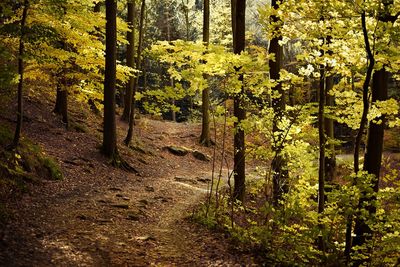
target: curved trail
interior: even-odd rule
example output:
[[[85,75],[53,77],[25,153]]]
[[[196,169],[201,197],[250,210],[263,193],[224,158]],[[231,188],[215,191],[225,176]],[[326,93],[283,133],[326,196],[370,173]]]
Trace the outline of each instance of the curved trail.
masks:
[[[190,155],[183,157],[174,156],[162,149],[166,145],[181,145],[210,154],[211,150],[204,149],[196,145],[198,126],[154,121],[143,119],[139,121],[137,140],[141,140],[140,146],[150,151],[139,151],[123,149],[122,153],[140,172],[140,177],[111,167],[97,151],[98,137],[84,133],[68,132],[57,126],[57,121],[49,116],[46,122],[54,122],[51,128],[39,120],[33,120],[27,127],[27,135],[42,145],[47,153],[57,158],[61,165],[65,174],[65,179],[60,182],[47,181],[40,185],[33,186],[30,192],[14,203],[12,218],[0,232],[0,266],[238,266],[251,263],[251,256],[238,253],[221,234],[212,233],[204,228],[184,219],[191,213],[191,208],[202,200],[208,187],[203,178],[210,178],[211,163],[198,161]],[[127,126],[120,124],[120,141]],[[175,177],[185,177],[189,182],[175,180]],[[89,132],[96,132],[98,128],[94,127]]]

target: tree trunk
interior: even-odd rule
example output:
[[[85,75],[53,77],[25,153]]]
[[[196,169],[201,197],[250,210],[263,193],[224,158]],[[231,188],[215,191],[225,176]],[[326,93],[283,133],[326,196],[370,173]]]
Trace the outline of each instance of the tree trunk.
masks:
[[[166,13],[167,27],[167,41],[170,42],[171,40],[171,27],[170,22],[171,24],[170,10],[169,11],[170,6],[169,5],[166,9]],[[171,110],[171,119],[172,121],[176,121],[176,114],[175,110]],[[173,89],[174,87],[174,81],[172,77],[170,79],[170,85]],[[175,101],[173,98],[170,103],[174,106],[175,105]]]
[[[234,125],[235,129],[234,138],[234,190],[233,195],[234,199],[244,202],[245,190],[245,136],[244,132],[241,128],[241,122],[245,119],[246,115],[243,105],[242,96],[244,93],[243,74],[240,74],[239,79],[241,83],[241,92],[234,96],[234,115],[237,119]],[[232,7],[234,11],[233,23],[234,49],[234,54],[240,54],[245,49],[245,18],[246,0],[235,0],[235,5]],[[239,72],[241,68],[237,68],[236,71]]]
[[[185,19],[186,29],[186,41],[189,41],[190,39],[190,29],[189,12],[189,0],[186,1],[186,3],[185,5],[183,0],[182,0],[182,4],[183,6]],[[210,1],[208,0],[207,0],[208,2]]]
[[[18,63],[18,70],[19,78],[17,98],[18,105],[17,108],[17,122],[13,141],[12,146],[13,148],[17,148],[19,144],[22,129],[23,115],[23,97],[24,75],[24,60],[23,58],[25,54],[25,44],[24,40],[26,31],[25,27],[27,18],[29,5],[29,1],[25,0],[23,10],[21,21],[21,29],[19,42]]]
[[[330,118],[325,118],[324,125],[325,130],[325,134],[327,138],[327,142],[326,146],[329,151],[329,156],[325,156],[325,180],[328,184],[332,182],[336,174],[336,162],[335,145],[333,144],[334,136],[334,120]],[[325,85],[326,84],[325,92],[326,106],[330,107],[334,107],[334,97],[329,94],[333,87],[333,77],[334,76],[330,75],[326,77]]]
[[[116,102],[115,98],[116,86],[116,45],[117,35],[116,21],[117,5],[116,0],[105,0],[106,8],[106,56],[105,69],[104,92],[104,118],[103,141],[102,150],[105,155],[110,158],[114,158],[117,154],[117,142],[116,129],[115,110]]]
[[[376,119],[381,121],[380,125],[372,121],[369,124],[366,148],[366,152],[364,158],[363,170],[369,174],[374,176],[371,186],[375,194],[379,191],[380,173],[383,148],[383,141],[385,122],[385,116]],[[362,215],[360,214],[356,217],[354,230],[355,236],[353,240],[353,246],[362,246],[372,239],[373,232],[367,222],[371,217],[375,216],[376,210],[376,206],[374,203],[376,200],[376,195],[363,191],[359,202],[359,208],[364,209],[368,212],[368,216]],[[373,76],[372,95],[372,102],[388,100],[388,73],[383,66],[383,68],[375,72]],[[362,264],[370,259],[366,259],[360,262],[356,261],[355,265],[357,266]],[[368,253],[370,253],[369,248],[368,249]]]
[[[127,39],[128,41],[126,58],[128,67],[134,68],[134,53],[135,35],[134,31],[135,25],[135,0],[128,0],[127,6],[128,10],[128,14],[127,21],[128,22],[130,31],[127,34]],[[130,78],[126,87],[125,95],[124,100],[124,109],[121,118],[124,121],[129,121],[132,104],[133,93],[134,81],[134,77],[130,77]]]
[[[236,29],[236,21],[235,17],[237,5],[236,2],[238,1],[234,0],[231,0],[231,17],[232,17],[231,21],[233,40],[233,48],[235,47],[235,43]]]
[[[326,142],[324,126],[325,124],[325,99],[326,81],[325,77],[326,73],[325,65],[320,65],[320,71],[319,92],[319,96],[318,103],[319,101],[318,116],[318,122],[319,144],[319,161],[318,184],[318,214],[320,215],[324,212],[325,204],[325,150]],[[318,249],[321,251],[325,251],[325,244],[322,233],[318,237]],[[319,221],[319,226],[321,233],[323,229],[323,224]],[[321,51],[321,55],[324,56],[324,51]]]
[[[369,125],[366,148],[366,152],[364,158],[363,170],[373,177],[371,188],[375,194],[371,194],[368,190],[362,189],[358,207],[361,210],[365,209],[367,214],[360,212],[356,216],[354,231],[355,235],[352,246],[365,246],[372,238],[373,232],[366,220],[373,218],[376,213],[376,205],[375,207],[376,194],[379,190],[380,174],[383,146],[383,140],[385,124],[385,116],[375,119],[382,121],[378,125],[375,121],[371,121]],[[388,81],[389,73],[385,70],[385,64],[382,68],[376,71],[373,76],[372,93],[372,102],[388,100]],[[393,5],[393,0],[382,1],[384,7],[377,19],[382,22],[390,22],[393,24],[397,19],[398,15],[394,16],[391,15],[391,9]],[[362,14],[363,29],[367,52],[371,60],[370,65],[374,63],[373,55],[369,45],[365,19],[365,10]],[[360,260],[356,260],[353,265],[357,266],[367,264],[370,259],[370,254],[367,257]],[[371,248],[367,246],[367,253],[371,254]],[[364,105],[369,106],[367,101]],[[371,71],[368,69],[369,76]]]
[[[366,152],[364,158],[363,170],[374,177],[372,181],[371,188],[375,194],[372,194],[364,189],[360,192],[361,196],[359,202],[359,209],[364,209],[367,211],[367,215],[363,214],[359,212],[356,217],[354,230],[355,236],[353,242],[353,246],[365,246],[372,238],[373,231],[367,223],[367,220],[373,218],[376,213],[376,205],[375,207],[376,194],[379,190],[380,174],[383,146],[383,142],[385,123],[385,116],[380,116],[382,117],[374,119],[381,122],[379,124],[372,120],[369,124],[366,148]],[[372,87],[372,103],[379,101],[383,101],[388,99],[388,84],[389,74],[386,70],[385,64],[382,68],[374,72]],[[387,0],[382,2],[384,8],[379,13],[378,20],[385,23],[390,22],[393,24],[397,19],[398,15],[392,17],[390,9],[393,7],[393,0]],[[372,53],[369,47],[369,42],[367,38],[365,18],[365,10],[362,15],[364,36],[367,44],[367,51],[371,59],[371,64],[374,62]],[[366,263],[371,260],[369,254],[368,257],[364,259],[355,261],[353,265],[358,266]],[[370,254],[370,248],[367,248],[367,253]]]
[[[282,121],[286,107],[285,98],[285,92],[282,88],[282,85],[279,81],[271,90],[278,92],[280,96],[272,99],[272,106],[274,111],[273,126],[273,132],[274,140],[272,148],[275,155],[271,165],[273,176],[273,201],[275,206],[277,206],[282,198],[283,194],[288,192],[288,186],[287,182],[289,174],[287,167],[287,160],[282,153],[284,145],[284,131],[279,128],[279,123]],[[280,80],[280,71],[283,65],[283,47],[279,45],[279,41],[283,38],[278,33],[270,41],[269,54],[275,54],[275,61],[269,60],[270,74],[270,78],[276,81]],[[278,1],[272,0],[270,5],[275,9],[279,9]],[[279,22],[279,18],[273,15],[270,22],[275,24]],[[274,32],[280,32],[280,28],[276,28]]]
[[[65,123],[67,128],[68,128],[68,122],[69,124],[68,115],[68,92],[66,88],[62,88],[62,86],[59,82],[57,85],[56,100],[55,106],[53,112],[58,115],[62,115],[62,122]]]
[[[142,0],[141,7],[139,30],[139,40],[137,54],[136,63],[136,67],[139,71],[141,68],[141,57],[143,42],[144,25],[145,9],[146,9],[145,0]],[[134,80],[134,84],[132,93],[131,110],[129,120],[129,126],[127,136],[124,142],[128,147],[132,139],[133,134],[134,122],[134,116],[135,98],[134,98],[137,90],[138,90],[139,81],[139,77],[135,77]]]
[[[369,102],[368,97],[369,85],[371,80],[373,69],[375,64],[375,60],[370,46],[368,33],[366,25],[366,13],[364,10],[361,15],[362,28],[365,46],[369,62],[367,70],[366,77],[363,84],[363,108],[361,120],[359,129],[356,136],[354,144],[354,173],[358,175],[359,169],[359,151],[361,142],[366,125],[367,121],[367,117],[369,110]],[[347,264],[350,260],[350,254],[352,246],[352,237],[353,219],[353,215],[349,215],[347,218],[346,227],[346,237],[345,250],[344,252]],[[353,183],[356,184],[356,181]]]
[[[202,90],[202,130],[200,138],[200,143],[206,146],[210,146],[211,144],[209,124],[210,124],[209,114],[210,102],[209,96],[210,94],[210,90],[208,86]],[[203,13],[204,11],[203,20],[203,44],[208,48],[209,38],[210,16],[210,5],[209,0],[204,0],[204,8]]]

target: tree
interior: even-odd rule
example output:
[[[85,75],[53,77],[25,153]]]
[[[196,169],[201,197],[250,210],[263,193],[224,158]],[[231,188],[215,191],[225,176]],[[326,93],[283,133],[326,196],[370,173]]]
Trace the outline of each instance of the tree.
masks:
[[[319,95],[318,101],[319,103],[318,114],[318,121],[319,143],[319,161],[318,184],[318,212],[320,215],[324,212],[325,204],[325,147],[326,143],[324,127],[325,123],[325,97],[326,91],[325,93],[326,88],[325,77],[326,73],[325,66],[321,64],[320,67]],[[324,252],[324,243],[322,233],[319,236],[319,249]],[[322,50],[321,55],[322,53],[322,57],[324,53]],[[322,223],[321,226],[322,229]]]
[[[383,115],[369,122],[368,132],[364,160],[363,169],[368,175],[373,177],[370,186],[371,191],[366,188],[361,188],[361,196],[359,202],[359,208],[367,210],[367,216],[361,212],[357,214],[354,230],[355,236],[353,240],[353,246],[367,246],[367,251],[369,254],[371,249],[367,243],[372,239],[373,231],[367,221],[375,216],[376,212],[376,195],[379,191],[380,177],[380,172],[382,159],[384,131],[386,123],[385,115]],[[389,73],[387,70],[387,64],[383,63],[382,66],[373,73],[372,79],[371,96],[372,94],[371,105],[380,101],[384,101],[388,99],[388,83]],[[393,24],[397,19],[400,13],[395,16],[391,16],[394,0],[382,0],[383,8],[378,10],[377,23],[385,26],[386,28],[388,24]],[[354,265],[358,266],[370,260],[369,256],[368,259],[356,260]],[[368,55],[373,58],[371,48],[367,47]],[[366,28],[365,24],[365,11],[363,11],[363,28]],[[385,52],[385,50],[376,52],[378,55]],[[369,59],[373,62],[374,59]]]
[[[66,80],[64,71],[60,71],[62,72],[59,72],[59,78],[57,79],[56,92],[56,101],[55,106],[53,110],[54,113],[62,116],[62,122],[68,127],[69,120],[68,119],[68,92]]]
[[[17,114],[17,123],[14,136],[12,147],[15,148],[18,146],[22,129],[23,115],[23,97],[24,75],[24,66],[25,46],[26,24],[29,6],[29,0],[24,0],[23,11],[21,20],[20,31],[19,43],[18,60],[18,73],[19,77],[18,88],[18,98],[17,103],[18,101]]]
[[[139,36],[139,41],[136,59],[136,67],[139,71],[141,68],[141,62],[142,62],[141,58],[143,42],[144,26],[144,22],[146,7],[145,0],[142,0],[141,7],[140,15]],[[131,109],[129,119],[129,126],[127,136],[125,140],[125,144],[128,146],[130,143],[133,135],[134,119],[134,114],[135,98],[134,98],[139,85],[139,81],[138,77],[135,77],[133,83],[133,87],[132,94]]]
[[[200,138],[200,143],[206,146],[210,146],[211,144],[209,124],[210,124],[209,112],[210,104],[210,90],[208,86],[203,89],[202,94],[202,130]],[[210,5],[209,0],[204,0],[203,2],[204,8],[203,13],[204,11],[203,18],[203,44],[207,47],[209,42],[210,26]]]
[[[325,172],[325,180],[328,184],[332,182],[336,174],[336,158],[334,140],[335,136],[334,135],[334,119],[325,116],[324,121],[324,129],[325,135],[327,139],[326,147],[328,150],[329,154],[325,156],[325,168],[324,166]],[[334,96],[330,95],[331,90],[332,91],[334,83],[333,75],[328,73],[326,74],[325,81],[325,103],[328,108],[334,108]],[[330,52],[328,50],[328,55]],[[329,71],[329,68],[326,70]],[[329,38],[326,39],[329,40]]]
[[[54,113],[62,116],[62,122],[65,123],[65,124],[68,129],[68,92],[66,74],[67,71],[65,62],[62,62],[64,66],[61,66],[56,76],[56,97],[55,106],[53,110]],[[60,44],[61,42],[61,49],[63,50],[67,50],[67,46],[65,41],[61,39]],[[67,8],[63,5],[61,7],[63,11],[63,17],[65,16],[67,12]]]
[[[284,145],[284,132],[279,125],[283,118],[286,109],[285,96],[286,94],[282,87],[282,83],[280,81],[280,74],[283,64],[283,47],[279,44],[282,39],[282,36],[280,32],[281,22],[280,18],[276,15],[271,15],[270,22],[273,26],[273,37],[270,41],[269,49],[269,53],[275,55],[275,60],[269,60],[270,78],[275,81],[275,85],[272,89],[273,92],[276,92],[278,96],[273,97],[272,102],[272,107],[274,111],[273,124],[273,142],[272,149],[275,154],[271,165],[273,176],[273,200],[275,205],[278,205],[284,193],[288,192],[288,186],[287,182],[289,174],[287,167],[287,161],[284,155],[282,154]],[[271,0],[271,7],[277,11],[279,8],[279,2],[275,0]]]
[[[234,95],[234,115],[236,118],[234,125],[235,130],[234,137],[234,190],[233,195],[234,199],[244,202],[245,193],[245,135],[244,131],[241,127],[241,123],[246,117],[246,113],[244,108],[242,99],[244,94],[244,77],[242,72],[239,76],[239,80],[241,84],[241,92]],[[233,17],[232,19],[234,54],[241,54],[245,48],[245,18],[246,0],[233,0],[232,9]],[[241,72],[240,67],[236,67],[236,72]]]
[[[116,86],[116,53],[117,31],[116,19],[117,9],[117,4],[115,0],[105,0],[106,12],[106,44],[105,67],[104,92],[104,113],[103,140],[102,151],[108,158],[114,158],[117,154],[117,140],[116,131],[115,108],[116,102],[115,98]]]
[[[127,22],[128,22],[130,31],[128,31],[127,36],[128,43],[127,48],[126,56],[127,66],[133,68],[134,68],[134,64],[135,30],[135,0],[128,0],[127,7],[128,11]],[[130,77],[130,78],[126,86],[123,114],[122,113],[121,119],[125,121],[129,121],[132,106],[134,85],[134,77]]]

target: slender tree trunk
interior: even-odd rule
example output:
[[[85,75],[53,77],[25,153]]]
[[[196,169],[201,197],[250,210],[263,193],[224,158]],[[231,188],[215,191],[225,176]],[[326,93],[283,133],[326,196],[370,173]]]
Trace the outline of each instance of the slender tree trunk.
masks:
[[[372,120],[369,124],[366,148],[366,152],[364,158],[363,170],[373,177],[371,188],[375,194],[373,194],[367,189],[362,189],[359,204],[359,209],[361,210],[365,209],[367,212],[367,216],[365,213],[359,212],[356,217],[354,230],[355,236],[353,241],[353,245],[358,246],[366,246],[371,241],[373,232],[370,226],[368,225],[367,220],[375,217],[376,213],[376,195],[379,191],[380,173],[383,149],[383,139],[386,120],[384,115],[379,118],[375,118],[381,122],[379,124]],[[388,99],[388,86],[389,74],[385,65],[380,69],[375,71],[373,75],[372,94],[372,103],[379,101],[384,101]],[[392,0],[382,1],[383,7],[378,17],[379,22],[394,24],[398,18],[399,14],[398,12],[396,16],[392,16],[392,12],[394,1]],[[354,265],[357,266],[367,264],[370,259],[371,248],[367,246],[368,257],[354,262]],[[365,10],[363,13],[363,23],[364,39],[367,35],[365,21]],[[374,58],[368,44],[367,49],[368,54]]]
[[[234,95],[234,115],[237,119],[234,125],[235,129],[234,138],[234,189],[233,198],[242,202],[244,201],[245,193],[245,135],[243,129],[241,129],[241,123],[246,117],[246,113],[243,104],[242,97],[244,93],[244,80],[243,74],[240,74],[239,79],[241,83],[241,92]],[[234,53],[239,55],[245,48],[245,18],[246,0],[235,0],[235,6],[232,6],[234,13],[233,21]],[[241,68],[237,68],[236,71],[239,72]]]
[[[139,40],[137,54],[136,63],[136,67],[139,71],[141,68],[141,58],[143,42],[144,26],[145,11],[146,7],[145,0],[142,0],[141,7],[139,31]],[[138,89],[139,81],[139,77],[135,77],[134,80],[134,85],[132,95],[131,109],[129,121],[129,127],[126,139],[125,138],[125,143],[128,147],[132,139],[133,134],[134,122],[134,114],[135,99],[134,99],[136,92]]]
[[[325,81],[326,70],[324,65],[321,65],[320,68],[319,97],[318,121],[319,143],[319,161],[318,184],[318,214],[320,215],[324,212],[325,204],[325,151],[326,141],[324,128],[325,122],[325,101],[326,79]],[[320,251],[324,251],[325,247],[322,233],[318,237],[318,247]],[[323,230],[323,224],[319,222],[319,227],[321,231]]]
[[[18,63],[18,70],[19,78],[17,98],[18,105],[17,108],[17,122],[13,141],[12,146],[14,148],[18,147],[20,139],[22,129],[23,117],[23,97],[24,75],[24,61],[23,57],[25,56],[25,43],[26,23],[28,12],[29,5],[29,1],[25,0],[23,10],[21,22],[21,29],[19,42]]]
[[[368,96],[369,86],[372,76],[373,69],[375,64],[375,60],[370,46],[368,33],[366,25],[366,15],[364,10],[361,15],[362,28],[363,32],[364,41],[369,62],[367,70],[366,77],[363,84],[363,108],[362,115],[358,132],[355,139],[354,150],[354,173],[358,175],[359,169],[359,154],[360,146],[364,132],[367,122],[367,117],[369,110],[369,101]],[[346,262],[349,262],[350,258],[350,254],[352,246],[352,236],[353,220],[353,216],[349,215],[347,219],[346,228],[346,241],[344,255],[345,253]]]
[[[56,97],[56,101],[55,106],[53,111],[54,113],[62,116],[62,122],[65,123],[67,128],[68,128],[68,122],[69,124],[68,115],[68,92],[66,88],[62,88],[62,84],[58,83],[57,86]],[[62,77],[61,80],[65,80]]]
[[[331,183],[336,175],[336,161],[335,146],[333,142],[334,138],[334,120],[330,118],[325,118],[324,125],[325,130],[325,134],[328,140],[326,145],[329,152],[329,156],[325,155],[325,180],[327,183]],[[328,75],[325,82],[326,86],[325,96],[326,102],[326,106],[330,107],[334,107],[334,97],[328,93],[332,90],[334,81],[332,75]]]
[[[186,41],[189,41],[190,39],[190,29],[189,12],[189,0],[186,1],[186,5],[184,2],[184,0],[182,0],[182,4],[183,6],[185,19],[186,29]],[[210,0],[206,0],[208,1]]]
[[[231,21],[233,40],[233,48],[235,47],[236,25],[236,21],[235,16],[236,12],[237,4],[236,5],[237,0],[231,0]]]
[[[280,129],[279,124],[282,120],[286,109],[285,96],[285,92],[282,88],[282,84],[279,82],[271,89],[281,95],[272,99],[272,106],[274,111],[273,126],[273,132],[274,140],[272,149],[275,154],[271,166],[273,174],[273,201],[275,206],[278,206],[279,202],[282,198],[283,194],[288,192],[288,186],[287,182],[289,174],[287,167],[287,159],[282,153],[284,145],[284,133],[283,129]],[[282,38],[280,34],[276,34],[275,37],[270,40],[269,54],[275,54],[275,61],[269,60],[270,74],[270,78],[276,81],[280,80],[280,71],[283,65],[283,47],[278,43]],[[277,0],[272,0],[271,5],[274,9],[278,9],[279,5]],[[271,23],[277,23],[281,20],[273,15],[271,18]],[[279,33],[281,29],[277,28],[274,30]]]
[[[106,8],[106,56],[105,69],[104,92],[104,119],[103,140],[102,151],[108,158],[114,158],[117,154],[117,145],[116,126],[115,111],[116,101],[115,97],[116,87],[116,46],[117,34],[116,21],[117,5],[116,0],[105,0]]]
[[[170,25],[171,19],[169,11],[170,6],[168,6],[167,9],[166,13],[167,27],[167,39],[169,43],[171,40],[171,27]],[[171,110],[171,119],[172,121],[176,121],[176,114],[175,110]],[[170,85],[173,89],[174,87],[174,81],[172,77],[170,79]],[[174,105],[175,105],[175,99],[171,100],[171,104]]]
[[[128,67],[134,68],[134,56],[135,34],[134,30],[135,26],[135,0],[128,0],[127,6],[128,12],[127,23],[128,21],[130,31],[127,34],[128,45],[127,46],[127,54],[126,58]],[[121,117],[122,121],[129,121],[132,104],[133,94],[134,81],[134,77],[130,77],[130,78],[126,87],[125,95],[124,100],[124,106],[123,113]]]
[[[210,90],[208,86],[202,90],[202,130],[200,138],[200,143],[206,146],[210,146],[211,144],[209,124],[210,124],[209,112],[210,104]],[[210,4],[209,0],[203,0],[204,7],[203,14],[203,44],[208,48],[209,38],[210,16]]]

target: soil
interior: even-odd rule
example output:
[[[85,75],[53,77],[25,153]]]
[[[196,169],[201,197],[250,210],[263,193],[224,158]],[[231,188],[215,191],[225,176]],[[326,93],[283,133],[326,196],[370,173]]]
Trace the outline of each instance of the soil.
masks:
[[[0,266],[232,266],[257,265],[251,254],[241,250],[222,233],[213,232],[190,220],[190,216],[195,206],[204,201],[212,168],[212,162],[196,159],[191,152],[184,156],[173,155],[165,146],[177,146],[199,151],[211,157],[214,149],[198,146],[201,124],[165,122],[143,117],[137,120],[133,145],[131,149],[124,147],[122,142],[128,126],[117,118],[120,153],[127,162],[138,170],[138,174],[131,173],[112,167],[99,151],[101,143],[101,118],[91,114],[83,108],[79,111],[73,110],[71,114],[76,129],[83,127],[87,131],[66,130],[60,119],[52,113],[53,102],[45,99],[38,101],[27,99],[26,104],[24,131],[25,136],[42,146],[45,152],[57,159],[64,173],[64,178],[61,182],[43,179],[40,184],[31,185],[27,193],[6,204],[11,217],[0,231]]]

